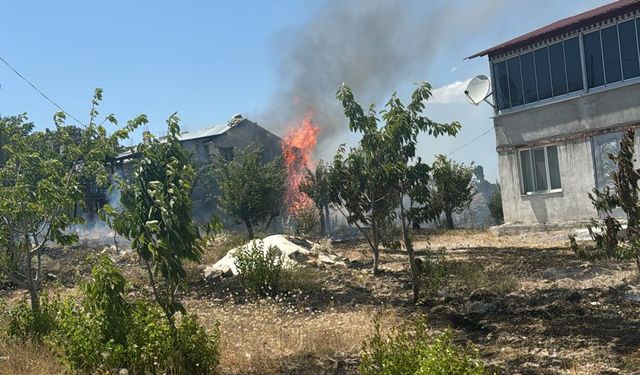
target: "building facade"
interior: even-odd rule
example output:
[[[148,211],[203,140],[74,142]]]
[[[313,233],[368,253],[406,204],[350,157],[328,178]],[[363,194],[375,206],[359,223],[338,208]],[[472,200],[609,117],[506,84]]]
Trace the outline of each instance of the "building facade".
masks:
[[[211,165],[216,157],[221,156],[230,162],[235,156],[249,148],[261,147],[262,163],[267,163],[282,155],[282,139],[254,122],[245,118],[240,115],[236,115],[226,123],[212,127],[191,131],[182,132],[179,137],[180,142],[186,151],[190,153],[198,169],[195,186],[192,192],[194,220],[206,222],[212,214],[224,219],[224,215],[216,206],[215,200],[210,199],[217,193],[215,184],[201,177],[205,168]],[[119,156],[114,168],[114,173],[126,178],[133,174],[131,161],[138,156],[128,150]],[[106,197],[93,205],[97,206],[110,200]]]
[[[587,194],[595,188],[601,189],[612,184],[610,174],[615,168],[608,156],[618,150],[622,130],[640,126],[640,0],[621,0],[560,21],[468,57],[488,56],[491,68],[493,99],[495,108],[494,125],[505,222],[509,224],[539,224],[581,222],[597,216]],[[640,141],[636,139],[636,153]]]

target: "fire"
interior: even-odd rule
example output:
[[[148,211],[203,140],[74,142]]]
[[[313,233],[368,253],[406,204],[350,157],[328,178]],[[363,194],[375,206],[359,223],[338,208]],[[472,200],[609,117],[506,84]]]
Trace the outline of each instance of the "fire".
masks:
[[[290,125],[288,133],[283,139],[282,148],[285,166],[287,173],[287,183],[285,196],[287,208],[290,214],[292,214],[303,208],[309,207],[312,203],[309,197],[299,191],[298,187],[304,177],[305,168],[311,168],[313,165],[312,154],[317,142],[317,137],[320,130],[319,126],[313,123],[313,113],[309,112],[300,121]]]

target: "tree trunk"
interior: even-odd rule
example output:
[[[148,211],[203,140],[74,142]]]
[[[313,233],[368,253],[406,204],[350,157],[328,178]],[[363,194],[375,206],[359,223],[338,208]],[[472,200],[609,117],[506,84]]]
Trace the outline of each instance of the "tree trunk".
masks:
[[[325,215],[324,213],[325,223],[325,232],[329,232],[331,231],[329,206],[328,204],[324,206]]]
[[[254,239],[254,234],[252,225],[250,221],[249,220],[245,220],[245,224],[248,232],[249,238],[250,239]]]
[[[324,210],[321,208],[319,209],[320,225],[320,232],[321,236],[325,236],[326,233],[325,220]]]
[[[638,254],[637,256],[636,254],[636,259],[637,273],[637,277],[640,281],[640,254]]]
[[[276,216],[277,215],[270,215],[269,219],[264,228],[265,233],[269,228],[273,220]]]
[[[37,317],[40,311],[40,306],[39,295],[37,285],[33,277],[33,257],[31,253],[31,244],[27,237],[25,239],[25,245],[27,254],[26,263],[26,268],[27,285],[31,303],[31,308],[34,315],[38,319]]]
[[[373,273],[374,275],[378,275],[379,273],[379,247],[377,243],[376,243],[374,248],[373,249]]]
[[[415,260],[415,255],[412,240],[408,228],[404,205],[402,198],[400,200],[400,212],[402,231],[403,242],[409,257],[411,275],[411,279],[413,296],[413,303],[417,303],[419,298],[420,288],[417,268]]]
[[[452,212],[448,211],[445,211],[446,221],[448,230],[449,229],[454,229],[454,224],[452,216]]]

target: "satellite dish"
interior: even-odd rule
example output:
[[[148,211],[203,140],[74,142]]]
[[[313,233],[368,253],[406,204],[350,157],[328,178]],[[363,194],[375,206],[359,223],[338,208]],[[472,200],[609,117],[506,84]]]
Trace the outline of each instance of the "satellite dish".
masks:
[[[486,100],[491,94],[490,89],[491,85],[488,77],[484,75],[478,75],[471,80],[468,85],[466,91],[465,89],[465,94],[469,102],[474,105],[479,105],[482,101],[486,101],[488,104],[493,105]]]

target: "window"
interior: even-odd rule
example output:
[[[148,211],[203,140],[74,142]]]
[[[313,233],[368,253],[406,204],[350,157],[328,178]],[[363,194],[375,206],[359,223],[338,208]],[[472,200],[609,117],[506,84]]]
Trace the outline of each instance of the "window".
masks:
[[[594,163],[596,186],[598,190],[603,191],[605,187],[613,187],[613,180],[612,175],[617,169],[616,163],[611,160],[610,155],[617,155],[620,150],[620,144],[622,137],[622,133],[618,132],[598,135],[591,138]]]
[[[623,78],[628,79],[640,76],[640,68],[638,54],[638,46],[635,22],[632,20],[618,24],[620,44],[620,50],[622,61]]]
[[[603,52],[605,76],[607,84],[620,81],[622,80],[622,76],[620,58],[620,53],[618,41],[618,34],[617,25],[616,25],[601,29],[602,46]]]
[[[233,160],[234,156],[234,147],[221,147],[219,148],[221,156],[227,161],[229,161]]]
[[[522,194],[528,194],[536,192],[556,191],[561,189],[561,182],[558,159],[558,150],[556,145],[524,150],[520,150],[520,166],[522,182]]]
[[[496,60],[492,65],[496,106],[499,111],[551,98],[560,97],[573,93],[630,79],[640,79],[640,17],[618,23],[614,23],[600,29],[546,45],[504,60]]]
[[[536,74],[537,78],[538,90],[538,94],[539,100],[548,98],[552,96],[551,85],[551,77],[549,63],[549,57],[547,48],[542,48],[534,52],[535,56]]]
[[[506,62],[504,61],[499,63],[494,64],[494,72],[495,86],[497,106],[499,110],[510,108],[509,93],[509,83],[507,73]]]
[[[564,57],[563,43],[558,43],[548,46],[552,80],[553,96],[563,95],[567,93],[567,81]]]
[[[518,106],[524,104],[523,98],[522,83],[522,79],[520,65],[520,61],[519,57],[515,57],[507,60],[507,66],[509,81],[510,103],[512,107]]]
[[[563,42],[564,46],[564,50],[566,70],[568,88],[568,92],[573,92],[583,90],[583,85],[582,66],[580,54],[580,46],[578,37],[574,37]]]
[[[602,58],[600,35],[599,30],[588,34],[584,34],[583,40],[584,42],[584,49],[588,87],[591,88],[603,85],[604,83],[604,72]]]
[[[534,58],[533,52],[529,52],[520,56],[520,62],[521,66],[522,76],[524,95],[524,99],[525,103],[530,103],[534,102],[538,100],[537,93],[537,89]]]

